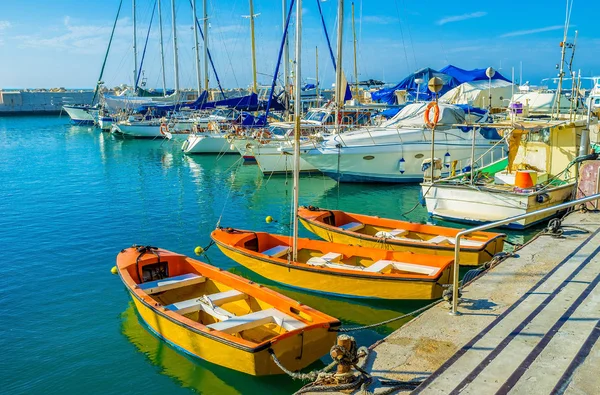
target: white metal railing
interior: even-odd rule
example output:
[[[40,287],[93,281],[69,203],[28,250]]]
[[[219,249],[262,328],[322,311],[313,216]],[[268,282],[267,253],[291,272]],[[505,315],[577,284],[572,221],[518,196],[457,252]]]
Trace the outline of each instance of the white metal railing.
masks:
[[[541,214],[547,213],[551,213],[572,207],[584,203],[600,199],[600,193],[569,202],[560,204],[555,206],[542,209],[528,213],[515,216],[498,221],[482,225],[469,229],[464,230],[457,233],[455,245],[453,271],[453,278],[452,315],[459,315],[458,308],[459,294],[459,285],[460,249],[460,243],[461,237],[466,236],[475,232],[486,230],[504,225],[509,223]]]

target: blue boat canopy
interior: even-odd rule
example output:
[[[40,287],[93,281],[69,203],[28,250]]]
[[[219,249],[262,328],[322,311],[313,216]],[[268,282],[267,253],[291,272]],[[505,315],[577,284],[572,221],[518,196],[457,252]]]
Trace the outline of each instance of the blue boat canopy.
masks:
[[[219,101],[207,102],[201,105],[199,109],[209,109],[219,107],[224,107],[237,109],[242,110],[256,110],[259,108],[259,104],[258,95],[255,93],[251,93],[250,95],[238,97],[224,99]]]
[[[407,90],[411,96],[416,97],[417,87],[419,92],[419,99],[428,100],[432,98],[432,95],[427,86],[427,82],[434,77],[439,77],[444,83],[442,90],[438,95],[441,96],[449,90],[461,84],[455,77],[430,68],[423,68],[411,74],[395,86],[390,88],[385,88],[371,94],[372,100],[392,104],[396,102],[394,91],[399,90]],[[424,82],[420,84],[415,83],[415,80],[421,78]]]
[[[449,65],[440,70],[440,72],[448,75],[453,77],[461,83],[480,80],[488,80],[488,77],[486,75],[486,69],[478,69],[468,70],[462,69],[453,65]],[[494,77],[492,77],[492,80],[500,80],[512,82],[496,71]]]

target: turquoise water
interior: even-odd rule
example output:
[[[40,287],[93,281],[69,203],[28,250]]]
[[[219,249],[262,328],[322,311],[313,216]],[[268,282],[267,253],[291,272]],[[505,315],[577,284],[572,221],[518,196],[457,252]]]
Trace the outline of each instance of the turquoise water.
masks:
[[[171,394],[195,392],[210,394],[265,393],[290,393],[302,385],[283,376],[254,378],[181,355],[152,335],[140,324],[123,285],[109,272],[120,249],[135,244],[149,244],[191,255],[195,246],[209,244],[209,234],[221,217],[221,225],[283,233],[289,232],[291,180],[284,177],[263,178],[256,166],[239,166],[238,156],[184,156],[172,142],[140,140],[118,140],[93,128],[70,126],[66,117],[0,117],[0,240],[3,260],[0,280],[1,330],[0,387],[4,393],[118,393]],[[322,176],[301,180],[301,203],[397,218],[416,204],[419,198],[419,186],[340,185]],[[265,281],[226,258],[214,247],[207,252],[212,264],[264,283],[293,298],[339,318],[347,325],[374,323],[417,308],[423,304],[400,302],[355,302],[299,292]],[[369,345],[399,327],[400,322],[371,331],[360,332],[355,335],[360,344]],[[412,220],[425,221],[428,215],[420,205],[409,215]],[[264,217],[272,215],[278,222],[266,225]],[[301,228],[301,237],[310,235]]]

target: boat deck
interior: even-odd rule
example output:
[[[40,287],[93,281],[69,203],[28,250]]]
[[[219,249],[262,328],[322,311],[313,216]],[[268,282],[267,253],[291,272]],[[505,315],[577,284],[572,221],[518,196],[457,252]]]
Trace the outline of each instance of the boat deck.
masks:
[[[507,260],[465,288],[459,309],[461,316],[451,316],[445,302],[429,310],[385,339],[373,348],[367,367],[374,377],[399,380],[414,379],[426,379],[413,393],[418,394],[561,394],[585,394],[600,393],[600,378],[596,372],[600,360],[600,254],[600,214],[577,213],[569,216],[563,223],[578,226],[574,228],[564,227],[564,239],[541,236],[518,252],[518,256]],[[385,388],[375,389],[375,394]]]

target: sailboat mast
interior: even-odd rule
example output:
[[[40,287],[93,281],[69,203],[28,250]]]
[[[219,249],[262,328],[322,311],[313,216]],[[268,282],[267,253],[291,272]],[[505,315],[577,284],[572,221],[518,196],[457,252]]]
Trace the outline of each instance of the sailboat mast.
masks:
[[[134,60],[133,81],[134,86],[135,84],[137,80],[138,73],[137,64],[137,34],[136,29],[137,31],[136,14],[136,0],[133,0],[132,3],[133,30],[133,54]],[[137,86],[133,88],[137,90]]]
[[[200,65],[199,40],[198,42],[198,26],[196,22],[197,18],[196,5],[196,0],[192,0],[192,7],[193,21],[192,21],[194,33],[195,54],[196,60],[195,65],[197,81],[197,88],[198,94],[199,96],[202,90],[202,85]]]
[[[207,0],[203,0],[203,22],[204,38],[203,36],[204,42],[204,88],[208,93],[209,85],[209,79],[208,64],[209,60],[208,49],[208,15]]]
[[[294,160],[293,189],[293,227],[292,260],[297,262],[298,248],[298,217],[299,195],[299,180],[300,158],[300,141],[301,111],[302,107],[301,102],[301,91],[300,87],[301,75],[301,53],[302,11],[302,0],[297,0],[296,5],[296,17],[297,21],[296,25],[295,42],[295,85],[294,89],[295,97],[294,101],[295,107],[294,114],[295,118],[294,139]]]
[[[289,89],[290,85],[289,68],[289,45],[288,34],[286,34],[287,14],[287,0],[282,0],[282,6],[283,10],[282,15],[282,26],[283,34],[285,35],[284,48],[283,75],[284,73],[284,96],[286,112],[286,121],[289,114]]]
[[[569,0],[566,0],[566,15],[564,31],[563,39],[560,44],[561,48],[561,58],[559,72],[559,78],[554,105],[556,105],[556,118],[560,117],[560,97],[562,93],[562,86],[564,75],[564,67],[567,44],[567,40],[569,21]],[[554,117],[554,113],[553,111],[552,117]]]
[[[316,76],[315,78],[316,82],[315,86],[316,94],[316,102],[318,108],[320,104],[319,87],[319,79],[318,60],[318,47],[315,47],[315,58],[316,72]]]
[[[344,101],[345,92],[346,91],[342,92],[342,54],[343,32],[343,11],[344,1],[340,0],[338,2],[338,18],[337,41],[336,84],[335,95],[336,99],[335,114],[335,129],[337,133],[340,133],[339,116],[339,111],[342,106]]]
[[[355,13],[354,2],[352,2],[352,20],[353,42],[353,46],[354,68],[354,72],[355,94],[355,100],[358,100],[359,94],[358,76],[357,61],[357,42],[355,24]]]
[[[175,89],[175,93],[179,93],[179,70],[178,57],[177,42],[177,38],[176,31],[177,33],[176,22],[176,15],[175,0],[171,0],[172,16],[172,25],[173,41],[174,63],[174,75],[175,79],[174,83]]]
[[[158,6],[159,25],[160,45],[161,62],[162,70],[162,78],[163,96],[167,96],[166,81],[166,75],[164,57],[163,33],[162,22],[162,13],[161,0],[158,0],[157,4]]]
[[[253,4],[253,0],[249,0],[250,12],[250,19],[251,41],[251,47],[252,63],[253,83],[253,87],[252,89],[253,93],[258,93],[257,82],[256,56],[255,49],[255,38],[254,19],[255,15],[254,14]]]

